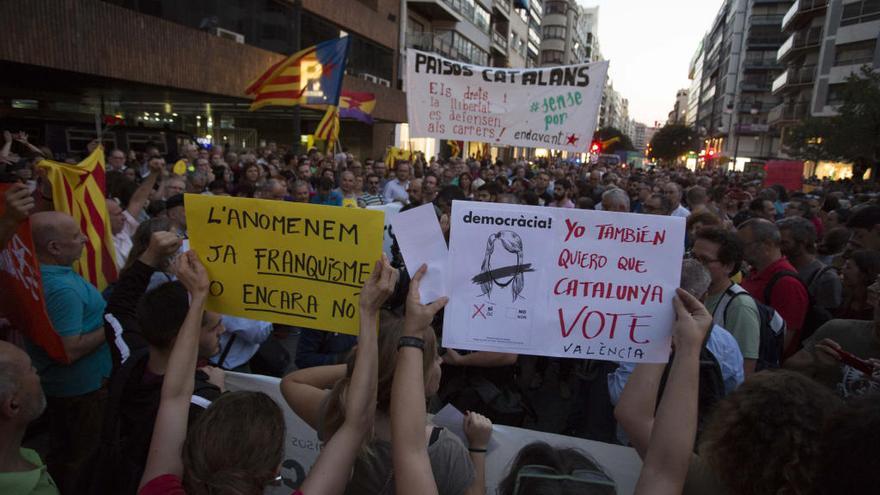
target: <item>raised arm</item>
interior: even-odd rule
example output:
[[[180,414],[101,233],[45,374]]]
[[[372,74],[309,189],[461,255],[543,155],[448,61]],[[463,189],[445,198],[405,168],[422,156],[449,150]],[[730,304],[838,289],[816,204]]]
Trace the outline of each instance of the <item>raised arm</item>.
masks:
[[[345,421],[325,445],[301,487],[302,492],[311,495],[334,495],[342,493],[347,484],[352,465],[365,438],[373,427],[378,377],[378,357],[377,334],[379,310],[394,290],[399,274],[384,258],[376,263],[373,272],[360,293],[360,326],[359,341],[356,351],[354,368],[349,386],[345,395]]]
[[[127,210],[130,215],[136,219],[142,211],[146,202],[149,198],[157,181],[161,174],[164,167],[164,161],[160,158],[153,158],[147,163],[150,170],[149,174],[138,187],[134,192],[129,200]]]
[[[397,493],[417,493],[421,495],[433,495],[438,493],[430,463],[425,440],[426,416],[424,393],[423,349],[406,345],[399,348],[392,389],[390,410],[391,414],[392,454],[396,488]],[[403,337],[423,339],[426,332],[432,331],[430,324],[434,316],[449,300],[443,297],[426,306],[420,303],[419,284],[427,269],[426,265],[422,265],[411,282],[407,299]]]
[[[34,209],[35,203],[26,185],[18,183],[10,186],[4,194],[4,202],[3,213],[0,217],[0,249],[5,248],[11,239],[12,240],[20,224],[25,221],[32,210]]]
[[[676,312],[676,321],[673,331],[675,354],[666,387],[659,405],[643,465],[635,491],[636,495],[679,495],[682,491],[693,450],[697,426],[699,379],[699,355],[706,333],[712,325],[712,317],[701,303],[688,292],[678,288],[677,296],[673,301]]]
[[[165,474],[182,475],[183,469],[181,453],[187,430],[187,423],[190,400],[194,389],[195,373],[202,316],[208,293],[209,278],[195,251],[189,251],[178,257],[176,275],[190,293],[190,307],[173,346],[162,385],[160,406],[157,414],[146,465],[139,488],[155,477]]]
[[[347,367],[344,363],[338,365],[318,366],[296,370],[285,376],[280,383],[281,392],[288,404],[294,412],[314,429],[318,431],[323,418],[320,409],[321,403],[337,381],[345,377]]]

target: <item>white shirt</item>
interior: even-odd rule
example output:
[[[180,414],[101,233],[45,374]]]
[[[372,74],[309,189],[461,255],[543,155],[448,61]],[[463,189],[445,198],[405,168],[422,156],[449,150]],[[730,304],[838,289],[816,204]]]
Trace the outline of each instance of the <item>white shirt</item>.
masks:
[[[126,210],[123,211],[124,222],[122,230],[117,234],[113,235],[113,240],[115,248],[115,253],[117,268],[121,270],[125,263],[132,248],[133,243],[132,238],[139,224],[135,218]]]
[[[686,208],[680,204],[676,209],[672,211],[671,216],[686,218],[690,215],[690,211]]]
[[[401,183],[399,180],[395,178],[387,183],[384,188],[383,196],[384,196],[386,203],[399,202],[403,203],[405,205],[409,203],[409,197],[408,193],[409,181]]]

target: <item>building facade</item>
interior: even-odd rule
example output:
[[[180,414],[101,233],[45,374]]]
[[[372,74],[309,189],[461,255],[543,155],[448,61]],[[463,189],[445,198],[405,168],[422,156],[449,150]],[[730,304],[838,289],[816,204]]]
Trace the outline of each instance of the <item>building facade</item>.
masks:
[[[668,115],[667,124],[673,124],[684,125],[686,124],[689,99],[689,89],[679,89],[676,94],[676,99],[672,111],[670,111]]]
[[[848,76],[866,64],[876,70],[880,67],[880,2],[857,0],[797,0],[784,15],[781,25],[787,38],[778,50],[776,61],[786,68],[772,83],[773,93],[782,101],[769,112],[769,123],[780,130],[809,116],[826,117],[835,115],[843,87]]]
[[[782,18],[793,2],[768,0],[726,0],[722,5],[712,25],[705,36],[690,68],[694,83],[688,93],[699,94],[696,112],[690,111],[695,127],[704,140],[704,156],[712,156],[715,164],[739,170],[748,162],[766,160],[779,155],[780,144],[779,133],[768,126],[768,113],[779,104],[779,98],[770,91],[773,80],[783,71],[776,58],[776,53],[785,40],[781,28]],[[699,79],[699,88],[694,87]]]
[[[542,39],[540,47],[540,64],[544,66],[565,65],[601,60],[597,36],[599,11],[599,7],[585,8],[579,5],[576,0],[544,0],[544,16],[542,26]]]

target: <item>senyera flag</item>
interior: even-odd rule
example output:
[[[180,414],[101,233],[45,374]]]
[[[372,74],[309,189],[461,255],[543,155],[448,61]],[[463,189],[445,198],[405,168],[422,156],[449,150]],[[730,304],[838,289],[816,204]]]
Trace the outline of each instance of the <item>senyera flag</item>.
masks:
[[[326,141],[326,148],[328,152],[333,150],[333,147],[338,138],[340,125],[339,121],[340,113],[340,108],[331,104],[327,109],[324,116],[318,125],[314,134],[315,138]]]
[[[32,238],[29,219],[19,225],[15,234],[6,246],[0,246],[0,302],[0,312],[2,316],[8,318],[14,327],[24,332],[30,340],[44,349],[49,357],[56,361],[66,364],[70,362],[64,348],[60,337],[54,330],[46,310],[41,275]],[[0,184],[0,198],[2,198],[9,184]],[[5,203],[0,199],[0,216],[5,208]]]
[[[53,196],[54,209],[72,216],[88,240],[81,258],[74,264],[74,268],[87,280],[102,291],[111,283],[116,280],[115,250],[110,222],[105,199],[105,163],[103,147],[99,145],[86,159],[75,165],[47,160],[40,161],[37,166],[45,171],[50,182]]]
[[[347,35],[340,38],[323,42],[304,49],[274,64],[246,88],[245,94],[255,97],[249,110],[255,110],[268,105],[286,106],[307,105],[338,105],[350,39]]]

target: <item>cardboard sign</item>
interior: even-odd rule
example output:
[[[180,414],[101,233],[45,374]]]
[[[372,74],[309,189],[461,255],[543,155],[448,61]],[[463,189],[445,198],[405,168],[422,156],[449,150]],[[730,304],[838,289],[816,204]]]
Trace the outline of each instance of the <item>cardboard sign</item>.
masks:
[[[763,187],[768,187],[777,184],[782,185],[787,191],[797,191],[801,190],[803,183],[804,161],[793,161],[773,160],[767,162],[765,166],[766,175],[765,176]]]
[[[443,346],[451,348],[630,362],[666,362],[669,355],[674,314],[672,300],[679,282],[684,243],[685,219],[666,216],[455,201],[452,210],[450,247],[446,286],[450,299],[444,318]]]
[[[575,448],[592,457],[616,483],[618,495],[633,494],[642,464],[634,449],[626,447],[577,438],[506,426],[494,425],[491,441],[498,448],[492,448],[486,458],[485,478],[489,493],[495,493],[495,489],[508,472],[512,461],[523,446],[535,442],[544,442],[559,448]],[[228,390],[233,391],[245,390],[262,392],[270,396],[282,410],[286,425],[285,451],[281,467],[281,484],[267,487],[264,493],[268,495],[289,495],[291,491],[299,488],[319,455],[322,445],[313,429],[293,412],[280,393],[280,379],[258,375],[227,372],[225,382]],[[450,426],[438,420],[438,426]]]
[[[383,215],[379,212],[356,208],[347,208],[268,200],[187,194],[185,199],[188,231],[192,248],[198,252],[212,279],[208,308],[224,314],[355,335],[359,325],[358,293],[372,271],[374,264],[382,255]]]
[[[0,314],[8,318],[13,325],[25,333],[31,341],[43,348],[49,357],[58,362],[67,364],[69,361],[59,335],[55,331],[47,314],[39,266],[35,252],[29,220],[25,220],[19,226],[11,241],[0,250]],[[0,199],[11,185],[0,184]],[[0,200],[0,215],[5,211],[5,203]]]
[[[527,147],[586,152],[589,148],[596,124],[608,67],[608,61],[559,67],[510,69],[476,66],[444,58],[435,54],[409,49],[407,53],[407,106],[411,137],[428,137]]]

